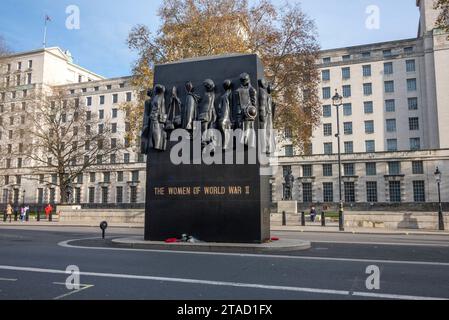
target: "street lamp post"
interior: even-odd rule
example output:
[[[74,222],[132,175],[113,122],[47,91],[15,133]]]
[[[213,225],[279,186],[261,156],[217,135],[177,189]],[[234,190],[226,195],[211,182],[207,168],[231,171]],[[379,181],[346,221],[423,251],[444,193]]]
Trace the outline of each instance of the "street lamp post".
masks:
[[[337,116],[337,132],[336,136],[338,140],[338,169],[339,177],[338,175],[339,195],[339,230],[344,232],[344,213],[342,193],[342,173],[341,168],[342,170],[341,159],[341,146],[340,123],[340,118],[339,116],[340,108],[343,104],[343,97],[337,93],[337,89],[333,98],[333,104],[336,108]]]
[[[443,213],[442,204],[441,193],[441,189],[440,184],[441,186],[441,180],[442,174],[438,167],[436,169],[435,176],[437,184],[438,189],[439,209],[438,215],[439,229],[440,231],[444,231],[445,230]]]

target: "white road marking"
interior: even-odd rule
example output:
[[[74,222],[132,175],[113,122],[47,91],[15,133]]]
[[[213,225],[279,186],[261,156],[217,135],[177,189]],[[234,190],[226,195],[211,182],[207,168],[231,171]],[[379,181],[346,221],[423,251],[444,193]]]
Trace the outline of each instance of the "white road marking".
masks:
[[[80,284],[80,289],[71,291],[68,293],[61,295],[57,297],[53,298],[53,300],[60,300],[64,298],[80,292],[88,289],[94,287],[94,285],[90,285]],[[53,284],[57,285],[61,285],[65,286],[67,284],[63,283],[54,282]]]
[[[173,254],[186,255],[222,256],[245,257],[271,259],[304,260],[311,261],[325,261],[348,262],[376,264],[390,264],[417,265],[430,266],[449,267],[449,263],[439,262],[413,261],[378,260],[368,259],[335,258],[327,257],[299,256],[274,255],[262,254],[254,254],[232,253],[206,252],[185,251],[165,250],[137,249],[118,248],[98,247],[85,247],[68,244],[71,242],[82,240],[87,240],[100,239],[102,238],[88,238],[86,239],[77,239],[65,241],[58,243],[59,246],[69,248],[87,250],[112,251],[146,252],[153,253]]]
[[[0,278],[0,282],[1,281],[16,282],[18,279],[3,278]]]
[[[266,290],[283,291],[319,294],[324,294],[344,296],[366,297],[384,299],[411,300],[449,300],[444,298],[403,295],[359,292],[352,292],[344,290],[321,289],[313,288],[282,286],[233,282],[215,281],[194,279],[176,278],[160,277],[136,275],[88,272],[80,272],[80,275],[84,276],[108,278],[139,280],[166,282],[200,285],[219,286],[256,289]],[[26,267],[4,266],[0,266],[0,270],[6,270],[38,273],[61,274],[66,274],[65,270],[60,270]]]
[[[449,247],[449,244],[429,243],[428,244],[422,243],[406,243],[402,242],[398,243],[394,243],[390,242],[391,243],[381,242],[357,242],[345,241],[317,240],[306,240],[311,242],[312,243],[319,243],[340,244],[353,244],[368,245],[395,246],[401,246],[422,247],[442,247],[444,248]]]

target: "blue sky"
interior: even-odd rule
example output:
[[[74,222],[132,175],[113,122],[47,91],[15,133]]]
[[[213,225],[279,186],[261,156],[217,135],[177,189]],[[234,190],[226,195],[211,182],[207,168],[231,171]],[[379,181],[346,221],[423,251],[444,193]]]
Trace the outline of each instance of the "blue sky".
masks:
[[[45,13],[53,19],[49,24],[47,45],[60,47],[71,51],[76,63],[106,77],[115,77],[129,75],[132,63],[137,57],[127,49],[126,40],[129,30],[136,24],[142,23],[147,25],[154,31],[158,30],[159,22],[156,11],[163,0],[130,0],[126,1],[108,0],[2,0],[0,15],[0,32],[14,51],[25,51],[42,47],[43,35],[43,24]],[[414,0],[292,0],[286,0],[290,2],[300,2],[303,9],[316,23],[322,48],[325,49],[415,37],[417,33],[419,15]],[[67,18],[66,8],[70,5],[77,5],[80,10],[80,30],[69,30],[64,26]],[[376,5],[380,10],[380,29],[371,30],[366,28],[365,23],[368,16],[365,11],[369,5]],[[284,2],[272,0],[278,5]]]

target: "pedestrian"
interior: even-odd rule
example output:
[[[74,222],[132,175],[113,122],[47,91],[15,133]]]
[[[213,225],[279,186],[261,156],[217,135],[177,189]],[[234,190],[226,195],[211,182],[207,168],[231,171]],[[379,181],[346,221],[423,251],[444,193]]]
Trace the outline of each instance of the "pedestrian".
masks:
[[[14,207],[13,214],[14,212],[14,221],[17,221],[18,219],[19,214],[20,210],[20,207],[16,204]]]
[[[51,213],[53,210],[53,208],[50,203],[46,206],[45,210],[45,214],[48,221],[49,219],[49,217]]]
[[[27,216],[28,218],[29,210],[30,210],[29,206],[25,206],[24,211],[24,221],[28,221]]]
[[[6,212],[7,218],[9,215],[9,221],[11,224],[12,220],[13,208],[11,204],[8,204],[7,207]]]
[[[24,220],[24,211],[25,207],[23,205],[20,210],[20,220],[23,224]]]
[[[315,222],[315,219],[317,215],[317,211],[316,211],[315,207],[312,207],[310,211],[310,215],[312,223],[313,222]]]

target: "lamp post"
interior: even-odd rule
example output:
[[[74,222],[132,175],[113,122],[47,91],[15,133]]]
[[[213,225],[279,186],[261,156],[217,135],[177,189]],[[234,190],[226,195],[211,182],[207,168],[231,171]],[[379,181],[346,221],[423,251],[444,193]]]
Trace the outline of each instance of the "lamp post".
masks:
[[[333,98],[333,104],[336,108],[337,116],[337,132],[336,136],[338,140],[338,172],[339,174],[338,178],[339,192],[339,230],[344,232],[344,213],[342,193],[342,173],[341,168],[342,170],[341,159],[341,146],[340,123],[340,118],[339,116],[340,108],[343,104],[343,97],[338,94],[337,90],[335,90],[335,94]]]
[[[444,231],[445,230],[443,213],[441,195],[441,190],[440,186],[441,184],[441,180],[442,174],[438,167],[437,166],[435,174],[435,178],[437,183],[438,190],[439,206],[438,219],[439,225],[439,229],[440,231]]]

